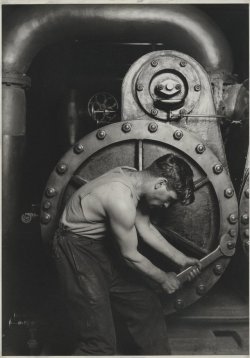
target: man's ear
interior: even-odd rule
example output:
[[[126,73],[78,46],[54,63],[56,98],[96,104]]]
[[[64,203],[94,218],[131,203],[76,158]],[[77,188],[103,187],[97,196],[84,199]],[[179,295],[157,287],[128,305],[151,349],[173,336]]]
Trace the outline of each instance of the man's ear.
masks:
[[[160,187],[164,185],[167,186],[167,179],[165,178],[160,178],[158,179],[157,180],[157,181],[154,187],[155,189],[159,189]]]

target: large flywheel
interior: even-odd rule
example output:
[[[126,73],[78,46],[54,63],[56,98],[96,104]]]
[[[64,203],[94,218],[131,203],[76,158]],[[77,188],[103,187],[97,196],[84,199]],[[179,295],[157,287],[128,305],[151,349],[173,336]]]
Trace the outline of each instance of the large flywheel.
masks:
[[[167,123],[158,122],[150,120],[134,120],[111,124],[91,133],[83,138],[62,157],[51,174],[43,196],[41,214],[41,230],[44,243],[49,243],[57,227],[58,221],[67,200],[78,187],[111,169],[118,166],[129,166],[141,170],[149,165],[157,158],[168,153],[174,153],[187,161],[194,172],[195,190],[195,202],[188,206],[175,205],[168,209],[155,212],[152,219],[159,229],[168,240],[185,253],[200,259],[206,257],[203,271],[194,281],[185,283],[174,295],[162,296],[166,314],[189,305],[197,300],[207,292],[216,282],[220,278],[234,253],[238,229],[238,207],[233,187],[226,170],[213,152],[198,138],[189,132]],[[163,270],[168,270],[168,263],[161,259],[158,264]]]

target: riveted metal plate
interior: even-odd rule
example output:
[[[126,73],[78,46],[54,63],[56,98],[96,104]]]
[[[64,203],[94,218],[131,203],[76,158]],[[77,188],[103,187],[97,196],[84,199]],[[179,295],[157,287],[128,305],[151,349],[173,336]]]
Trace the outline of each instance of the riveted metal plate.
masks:
[[[249,171],[247,171],[244,179],[241,191],[239,206],[239,231],[240,237],[242,244],[243,249],[248,258],[249,256],[249,236],[248,232],[249,228],[249,197],[248,193],[249,189]]]
[[[143,169],[158,157],[169,152],[175,153],[186,159],[190,164],[195,174],[195,179],[205,184],[197,186],[196,201],[188,207],[176,208],[177,218],[182,217],[177,227],[181,227],[181,222],[186,222],[186,235],[194,224],[193,217],[196,222],[201,214],[204,221],[211,220],[212,236],[207,237],[208,242],[204,241],[200,250],[195,250],[199,258],[212,251],[218,244],[223,234],[229,233],[231,229],[237,230],[238,223],[232,224],[227,219],[232,212],[238,214],[238,207],[235,195],[230,198],[225,198],[224,193],[225,189],[232,186],[231,180],[224,169],[220,175],[216,175],[213,170],[214,163],[218,163],[218,159],[208,146],[201,156],[196,150],[197,145],[202,144],[201,140],[182,128],[183,136],[180,142],[173,138],[177,127],[168,123],[158,122],[158,131],[150,132],[148,128],[152,121],[146,120],[134,120],[130,133],[124,133],[119,122],[101,128],[106,132],[105,138],[99,140],[96,135],[97,131],[92,132],[78,142],[83,145],[85,150],[77,155],[72,147],[59,161],[67,164],[68,168],[64,175],[58,175],[56,168],[51,174],[46,187],[54,188],[57,195],[50,198],[51,206],[49,210],[50,219],[47,223],[42,220],[41,227],[42,236],[45,243],[50,242],[56,228],[66,200],[75,191],[70,186],[70,182],[73,176],[79,175],[88,181],[116,166],[123,165],[135,166],[138,160]],[[215,262],[211,267],[206,268],[196,280],[186,284],[178,291],[178,295],[161,295],[166,313],[176,311],[176,300],[181,297],[184,307],[199,299],[196,289],[201,283],[205,284],[207,292],[221,276],[214,273],[214,265],[219,264],[225,268],[231,259],[222,257]],[[210,206],[202,208],[201,204],[205,195],[212,198]],[[189,249],[198,248],[199,241],[193,242],[189,239],[185,244]],[[42,208],[41,216],[43,219],[46,209]],[[43,200],[48,201],[45,190]],[[209,220],[209,208],[213,211]],[[204,234],[199,231],[196,235],[200,236]],[[233,240],[228,234],[228,241]],[[137,157],[144,153],[145,157]],[[137,151],[138,143],[141,150]]]
[[[158,62],[157,66],[152,66],[151,62],[147,62],[142,68],[137,78],[136,85],[140,84],[140,88],[144,89],[136,92],[137,97],[141,106],[147,114],[152,115],[152,111],[154,108],[155,104],[159,99],[154,89],[159,88],[159,83],[164,82],[164,78],[172,77],[179,81],[178,85],[181,86],[181,94],[184,99],[182,104],[176,109],[171,110],[173,114],[178,114],[180,109],[185,110],[185,113],[190,113],[199,99],[200,95],[200,91],[196,91],[194,86],[199,86],[201,88],[200,80],[197,72],[193,64],[187,61],[185,66],[181,66],[182,60],[181,58],[170,53],[168,56],[157,56],[154,60]],[[153,116],[159,119],[166,120],[166,111],[157,107],[157,113],[154,113]]]

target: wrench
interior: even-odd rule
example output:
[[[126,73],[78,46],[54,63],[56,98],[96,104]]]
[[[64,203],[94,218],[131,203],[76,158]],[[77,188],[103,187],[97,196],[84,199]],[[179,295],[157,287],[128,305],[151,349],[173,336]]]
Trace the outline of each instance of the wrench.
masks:
[[[234,255],[235,251],[235,242],[231,240],[227,234],[223,234],[221,238],[220,242],[217,248],[213,251],[204,257],[200,260],[201,265],[201,269],[204,269],[211,264],[216,260],[219,258],[224,256],[229,257]],[[178,280],[183,284],[184,282],[188,281],[188,278],[190,273],[193,269],[194,266],[190,266],[178,274],[177,275]]]

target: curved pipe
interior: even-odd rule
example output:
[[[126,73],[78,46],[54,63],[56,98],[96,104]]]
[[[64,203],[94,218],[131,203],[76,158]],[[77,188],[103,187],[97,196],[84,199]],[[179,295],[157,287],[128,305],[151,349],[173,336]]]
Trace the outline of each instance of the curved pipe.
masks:
[[[76,36],[88,40],[127,42],[163,42],[170,49],[183,52],[193,57],[205,67],[207,71],[217,71],[222,70],[232,72],[232,56],[227,42],[222,33],[212,21],[194,7],[189,5],[55,5],[21,5],[16,7],[15,13],[8,17],[8,22],[3,23],[3,71],[10,72],[26,73],[34,57],[42,48],[51,43]]]

